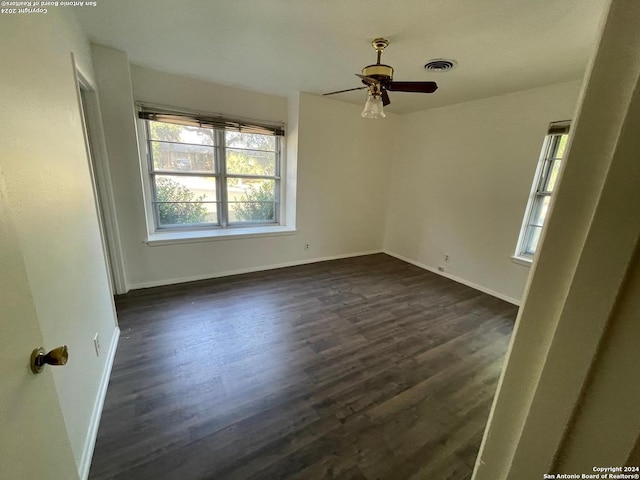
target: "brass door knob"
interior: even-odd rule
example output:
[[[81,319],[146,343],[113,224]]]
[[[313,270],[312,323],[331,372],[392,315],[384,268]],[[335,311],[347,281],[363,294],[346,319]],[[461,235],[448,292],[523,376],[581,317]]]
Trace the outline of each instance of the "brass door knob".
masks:
[[[31,355],[31,369],[34,374],[41,373],[46,364],[53,365],[65,365],[68,360],[68,349],[66,345],[56,348],[45,354],[44,349],[41,347],[34,349]]]

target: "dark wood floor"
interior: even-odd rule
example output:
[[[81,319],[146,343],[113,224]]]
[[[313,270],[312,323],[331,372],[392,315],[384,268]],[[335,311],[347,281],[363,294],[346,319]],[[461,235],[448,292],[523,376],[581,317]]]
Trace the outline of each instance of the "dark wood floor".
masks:
[[[235,479],[250,480],[303,479],[403,479],[464,480],[470,477],[517,310],[512,305],[383,254],[367,256],[133,292],[116,299],[122,334],[107,394],[90,475],[90,479]]]

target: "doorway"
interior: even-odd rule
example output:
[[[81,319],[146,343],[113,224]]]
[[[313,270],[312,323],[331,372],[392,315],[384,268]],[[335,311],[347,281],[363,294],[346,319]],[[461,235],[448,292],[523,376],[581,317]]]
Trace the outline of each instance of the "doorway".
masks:
[[[96,87],[75,67],[78,91],[78,98],[81,114],[90,173],[96,209],[106,266],[109,276],[112,294],[123,294],[128,291],[125,278],[122,251],[119,238],[119,231],[116,216],[115,203],[113,197],[113,193],[102,126],[99,101]]]

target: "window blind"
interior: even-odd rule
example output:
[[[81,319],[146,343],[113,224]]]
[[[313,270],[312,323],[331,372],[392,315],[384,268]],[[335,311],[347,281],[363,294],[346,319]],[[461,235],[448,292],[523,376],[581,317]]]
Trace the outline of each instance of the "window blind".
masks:
[[[552,122],[549,124],[548,135],[568,134],[570,127],[570,120],[566,120],[564,121]]]
[[[141,104],[139,106],[138,118],[154,121],[171,123],[190,126],[236,131],[244,133],[281,136],[284,136],[284,125],[280,124],[279,125],[263,123],[255,121],[241,120],[229,118],[219,115],[203,114],[197,113],[181,112],[151,105]]]

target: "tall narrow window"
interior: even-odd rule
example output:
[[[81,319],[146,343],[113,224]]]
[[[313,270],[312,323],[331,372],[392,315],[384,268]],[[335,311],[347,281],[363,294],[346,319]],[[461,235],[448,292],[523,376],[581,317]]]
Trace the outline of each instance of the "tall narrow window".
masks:
[[[281,181],[281,143],[284,132],[282,127],[235,121],[223,118],[144,108],[138,113],[145,126],[149,199],[147,206],[156,231],[237,227],[241,226],[279,224]]]
[[[538,167],[536,172],[519,239],[515,257],[526,260],[531,260],[536,253],[541,233],[547,214],[553,192],[556,186],[561,164],[564,159],[570,124],[567,120],[562,122],[555,122],[550,125],[548,133],[544,141]]]

